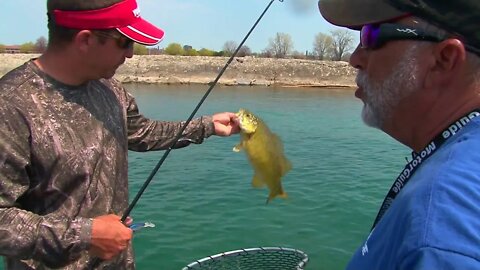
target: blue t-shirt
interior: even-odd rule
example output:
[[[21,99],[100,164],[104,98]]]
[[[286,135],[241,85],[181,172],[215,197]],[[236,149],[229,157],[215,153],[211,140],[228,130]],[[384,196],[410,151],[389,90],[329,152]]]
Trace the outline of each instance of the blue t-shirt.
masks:
[[[346,269],[353,270],[438,270],[448,269],[475,270],[480,269],[480,117],[476,117],[453,137],[448,140],[427,159],[423,162],[398,195],[390,207],[359,249],[354,254]]]

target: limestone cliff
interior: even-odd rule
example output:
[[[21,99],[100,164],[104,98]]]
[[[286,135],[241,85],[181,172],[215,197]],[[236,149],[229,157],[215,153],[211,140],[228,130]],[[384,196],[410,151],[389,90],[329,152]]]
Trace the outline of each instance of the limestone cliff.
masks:
[[[269,85],[292,86],[337,87],[354,87],[356,70],[344,62],[292,59],[279,59],[248,57],[241,57],[233,60],[219,81],[220,84],[229,85]],[[141,56],[136,55],[132,58],[127,60],[117,71],[116,78],[125,83],[133,82],[146,83],[175,84],[207,84],[213,81],[229,59],[225,57],[184,56],[150,55]],[[39,56],[30,54],[0,54],[0,76],[31,58]]]

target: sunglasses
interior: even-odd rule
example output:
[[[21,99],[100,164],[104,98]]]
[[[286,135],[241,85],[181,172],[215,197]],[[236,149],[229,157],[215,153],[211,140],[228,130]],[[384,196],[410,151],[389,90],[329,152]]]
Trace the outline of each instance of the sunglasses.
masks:
[[[445,38],[426,32],[421,29],[409,26],[399,24],[385,23],[383,24],[369,24],[363,26],[360,32],[360,44],[362,48],[369,49],[377,49],[384,45],[386,42],[396,40],[414,40],[436,42],[440,42],[446,39]]]
[[[96,35],[101,37],[110,38],[111,38],[115,40],[119,48],[124,49],[128,49],[133,47],[134,42],[132,39],[128,38],[123,35],[119,34],[115,34],[114,32],[108,31],[100,31],[96,30],[98,31],[91,31]]]

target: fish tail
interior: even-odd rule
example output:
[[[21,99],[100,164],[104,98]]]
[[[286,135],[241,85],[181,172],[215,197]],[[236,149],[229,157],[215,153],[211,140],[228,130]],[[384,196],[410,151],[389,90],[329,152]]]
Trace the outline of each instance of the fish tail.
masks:
[[[282,198],[283,199],[287,199],[288,197],[287,193],[282,190],[281,189],[280,193],[274,194],[275,193],[270,193],[266,201],[266,205],[267,204],[276,197]]]
[[[286,192],[284,190],[282,185],[280,184],[279,183],[278,189],[276,193],[276,197],[277,196],[281,198],[286,198],[288,197]]]

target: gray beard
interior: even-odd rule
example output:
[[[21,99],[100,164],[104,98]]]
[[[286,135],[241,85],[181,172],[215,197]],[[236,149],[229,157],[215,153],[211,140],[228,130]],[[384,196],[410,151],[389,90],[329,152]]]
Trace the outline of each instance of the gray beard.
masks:
[[[364,96],[364,106],[362,110],[362,118],[365,124],[371,127],[381,129],[387,120],[391,118],[395,109],[401,100],[415,92],[419,88],[420,84],[416,75],[419,69],[419,65],[417,60],[414,56],[418,46],[413,46],[406,50],[400,62],[394,67],[390,76],[379,82],[372,82],[364,71],[359,70],[356,79],[357,85],[363,88]]]

